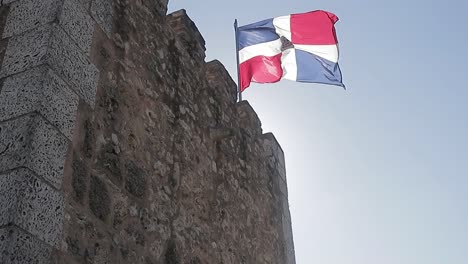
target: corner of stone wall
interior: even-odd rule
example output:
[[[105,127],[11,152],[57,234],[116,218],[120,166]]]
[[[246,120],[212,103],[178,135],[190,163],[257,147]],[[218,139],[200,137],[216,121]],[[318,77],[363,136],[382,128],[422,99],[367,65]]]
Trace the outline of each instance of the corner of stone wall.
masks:
[[[273,177],[274,184],[279,188],[280,194],[280,199],[282,215],[282,232],[284,244],[283,248],[287,260],[286,264],[295,264],[295,257],[293,237],[291,217],[289,209],[287,181],[284,153],[280,145],[275,137],[272,133],[265,133],[260,138],[264,148],[264,156],[266,160],[268,169]]]
[[[60,249],[64,212],[64,195],[62,185],[65,162],[69,153],[69,147],[74,129],[77,110],[80,103],[94,105],[99,72],[89,57],[95,28],[99,26],[110,35],[112,28],[113,0],[3,0],[0,9],[0,177],[0,262],[5,264],[16,263],[50,263],[53,249]]]

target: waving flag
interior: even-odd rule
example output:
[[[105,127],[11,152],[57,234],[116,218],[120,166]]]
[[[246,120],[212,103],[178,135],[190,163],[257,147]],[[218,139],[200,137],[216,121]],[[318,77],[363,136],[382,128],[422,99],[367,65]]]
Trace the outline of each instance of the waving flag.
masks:
[[[283,16],[258,22],[237,28],[237,44],[239,52],[239,77],[240,81],[239,88],[242,93],[252,82],[261,83],[273,83],[283,79],[288,79],[293,81],[330,84],[344,87],[340,69],[338,65],[338,43],[335,31],[334,24],[338,21],[338,17],[326,11],[319,10],[306,13]]]

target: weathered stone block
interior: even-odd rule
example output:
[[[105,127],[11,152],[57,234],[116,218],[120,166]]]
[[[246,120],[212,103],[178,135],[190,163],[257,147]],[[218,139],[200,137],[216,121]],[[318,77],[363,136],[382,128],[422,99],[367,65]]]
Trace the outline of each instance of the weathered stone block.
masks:
[[[82,5],[85,9],[87,11],[89,10],[90,6],[92,0],[78,0]]]
[[[14,2],[19,0],[3,0],[2,4],[4,4],[4,5]]]
[[[86,8],[85,0],[21,0],[12,4],[10,12],[8,16],[3,34],[3,38],[19,35],[29,30],[43,26],[54,21],[59,17],[59,24],[87,55],[89,54],[94,30],[94,22],[85,9],[89,6],[89,0]]]
[[[50,45],[49,51],[47,55],[47,62],[55,72],[67,82],[76,92],[79,96],[92,106],[94,106],[98,76],[98,71],[94,65],[89,62],[89,61],[74,42],[68,37],[64,30],[59,27],[54,26],[53,36]]]
[[[33,236],[14,226],[10,226],[2,229],[0,229],[0,262],[3,264],[46,264],[50,263],[52,248],[48,246],[44,243]]]
[[[112,34],[113,26],[113,12],[114,14],[113,5],[113,1],[111,0],[92,0],[91,7],[91,13],[93,17],[97,22],[102,29],[109,35]]]
[[[45,74],[43,86],[43,99],[41,103],[39,112],[51,123],[61,131],[67,138],[71,140],[73,134],[76,112],[78,107],[79,97],[69,89],[63,80],[58,77],[52,70],[48,69]]]
[[[47,58],[46,56],[51,35],[52,35],[52,27],[49,25],[34,30],[20,36],[15,37],[9,40],[0,71],[0,78],[24,71],[31,68],[45,63]]]
[[[77,44],[86,54],[89,54],[92,42],[92,38],[95,26],[95,24],[82,5],[76,0],[65,0],[59,20],[59,24]]]
[[[12,38],[9,42],[5,55],[2,67],[0,71],[0,78],[24,71],[42,64],[49,64],[52,69],[67,83],[74,89],[79,96],[91,105],[94,105],[98,75],[98,71],[94,65],[92,65],[80,49],[70,38],[63,29],[54,24],[49,24],[17,37]]]
[[[76,157],[74,157],[72,167],[73,171],[72,178],[72,185],[73,189],[74,199],[81,204],[83,204],[84,199],[87,192],[88,173],[86,165],[83,161]]]
[[[30,156],[28,162],[28,168],[36,172],[53,185],[55,188],[60,189],[63,177],[64,165],[68,148],[69,142],[66,138],[55,130],[50,124],[46,123],[44,119],[40,118],[36,118],[34,125],[35,128],[30,148]]]
[[[78,96],[68,89],[67,85],[46,66],[41,66],[5,79],[0,95],[0,120],[4,120],[9,119],[35,111],[41,114],[50,122],[55,126],[69,139],[71,138],[74,126],[75,116],[79,100]]]
[[[89,205],[91,210],[95,216],[104,221],[107,219],[110,213],[111,203],[110,194],[109,196],[108,190],[104,182],[96,176],[92,176],[91,179],[90,184]]]
[[[0,120],[5,120],[31,112],[36,111],[42,97],[42,85],[43,79],[46,69],[44,68],[37,68],[23,74],[19,74],[4,80],[0,93]]]
[[[57,246],[62,229],[62,221],[64,213],[64,202],[62,194],[46,184],[35,176],[31,171],[21,168],[0,176],[0,226],[11,225],[16,225],[41,239],[51,246]]]
[[[11,7],[3,34],[3,38],[19,35],[27,31],[44,25],[55,20],[60,9],[62,0],[43,0],[39,1],[35,0],[21,0],[12,4]]]
[[[34,118],[35,117],[30,115],[0,123],[0,141],[4,146],[0,152],[0,171],[6,171],[26,164],[29,153],[29,147],[31,139],[30,135],[31,133],[31,128]]]
[[[110,143],[103,146],[97,160],[101,166],[105,169],[106,173],[112,181],[118,185],[120,185],[122,181],[122,174],[119,156],[115,152],[114,146]],[[86,130],[85,143],[91,145],[92,135],[89,134],[93,132],[90,128]],[[87,140],[88,137],[88,142]]]
[[[38,115],[32,114],[0,123],[0,141],[6,146],[4,150],[0,151],[0,171],[5,171],[20,167],[27,167],[49,182],[53,186],[58,189],[60,188],[62,181],[64,165],[69,141],[51,125]]]
[[[135,163],[131,162],[130,161],[127,165],[127,170],[126,189],[132,194],[140,198],[144,196],[147,183],[145,174],[144,170],[138,167]]]

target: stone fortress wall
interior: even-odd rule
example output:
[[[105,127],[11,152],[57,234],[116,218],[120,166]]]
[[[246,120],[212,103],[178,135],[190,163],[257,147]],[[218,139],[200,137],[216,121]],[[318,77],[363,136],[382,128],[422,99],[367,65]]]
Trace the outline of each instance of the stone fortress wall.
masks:
[[[265,263],[295,264],[283,152],[272,134],[262,134],[261,122],[247,101],[236,103],[236,85],[219,61],[205,62],[204,39],[183,10],[167,15],[167,0],[1,0],[0,10],[0,264],[42,263],[146,263],[176,264],[227,263]]]

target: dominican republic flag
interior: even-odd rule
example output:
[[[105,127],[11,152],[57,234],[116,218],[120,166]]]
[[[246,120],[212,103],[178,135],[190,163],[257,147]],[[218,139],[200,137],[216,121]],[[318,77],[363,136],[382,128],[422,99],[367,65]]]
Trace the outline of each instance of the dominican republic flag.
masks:
[[[325,11],[319,10],[306,13],[283,16],[265,20],[237,28],[237,34],[239,57],[240,92],[244,91],[252,82],[261,83],[273,83],[283,79],[301,82],[319,83],[335,85],[343,87],[341,72],[338,63],[338,43],[335,31],[334,25],[338,20],[338,16]]]

